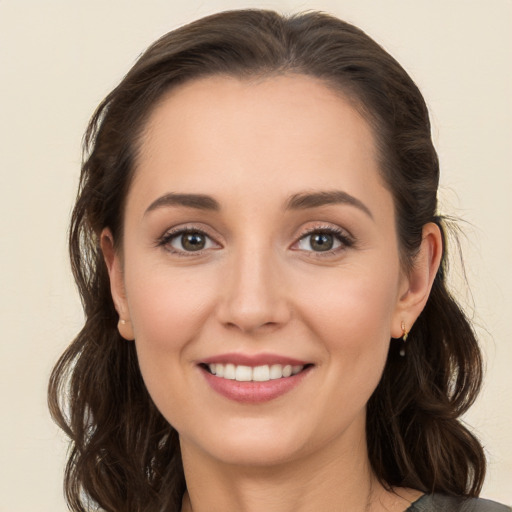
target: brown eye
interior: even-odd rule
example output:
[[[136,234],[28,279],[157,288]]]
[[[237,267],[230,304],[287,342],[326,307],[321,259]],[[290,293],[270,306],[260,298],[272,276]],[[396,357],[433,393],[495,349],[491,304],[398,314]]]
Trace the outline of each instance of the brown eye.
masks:
[[[293,249],[313,253],[333,253],[353,246],[354,242],[353,238],[348,235],[345,231],[337,228],[319,228],[321,229],[311,231],[305,234],[294,244]]]
[[[310,236],[310,245],[312,250],[317,251],[327,251],[332,249],[334,245],[334,238],[332,235],[323,233],[316,233],[311,235]]]
[[[313,232],[301,238],[298,244],[298,249],[306,251],[319,252],[324,252],[339,248],[342,244],[338,236],[327,232]]]
[[[218,247],[210,237],[201,231],[186,230],[173,233],[165,236],[162,241],[162,245],[166,245],[170,251],[177,253],[187,253],[198,252],[207,249],[212,249]]]
[[[189,251],[196,251],[204,249],[206,242],[206,238],[203,234],[199,233],[186,233],[181,236],[181,244],[184,250]]]

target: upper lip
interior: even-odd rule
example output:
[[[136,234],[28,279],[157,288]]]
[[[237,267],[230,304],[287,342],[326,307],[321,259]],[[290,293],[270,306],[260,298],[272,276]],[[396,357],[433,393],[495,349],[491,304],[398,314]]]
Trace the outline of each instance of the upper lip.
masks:
[[[254,367],[258,366],[279,364],[281,365],[304,366],[311,363],[310,362],[282,355],[261,353],[262,354],[255,354],[227,353],[213,356],[200,361],[202,363],[207,365],[212,364],[230,364]]]

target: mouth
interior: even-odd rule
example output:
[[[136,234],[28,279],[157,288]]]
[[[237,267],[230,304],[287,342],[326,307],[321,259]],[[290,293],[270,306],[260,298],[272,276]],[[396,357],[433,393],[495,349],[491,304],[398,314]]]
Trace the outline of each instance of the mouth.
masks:
[[[212,390],[230,400],[245,404],[257,404],[270,401],[285,394],[299,386],[313,367],[314,364],[290,358],[264,355],[249,357],[238,354],[230,354],[219,356],[202,361],[198,365],[206,381]]]
[[[240,382],[266,382],[279,379],[288,378],[296,375],[313,365],[310,364],[300,365],[282,364],[262,365],[256,366],[238,365],[231,363],[213,363],[209,364],[203,363],[199,365],[212,375],[222,379],[233,380]]]

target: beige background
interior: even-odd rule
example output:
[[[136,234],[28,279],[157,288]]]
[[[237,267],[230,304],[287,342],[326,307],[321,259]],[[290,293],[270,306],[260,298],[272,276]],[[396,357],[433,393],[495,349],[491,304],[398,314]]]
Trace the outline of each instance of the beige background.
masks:
[[[109,0],[0,0],[0,209],[1,413],[0,510],[4,512],[65,511],[61,479],[66,447],[65,439],[52,423],[46,409],[46,383],[52,364],[79,328],[82,316],[66,256],[66,230],[79,172],[81,137],[92,110],[128,69],[141,51],[158,36],[185,22],[219,10],[249,6],[273,8],[284,12],[320,8],[359,25],[388,49],[408,70],[424,93],[431,110],[434,137],[442,160],[443,212],[463,218],[466,237],[463,242],[472,294],[461,291],[460,268],[454,272],[455,285],[468,307],[474,302],[474,316],[487,358],[487,377],[484,392],[466,419],[483,439],[491,465],[483,495],[512,504],[512,374],[512,199],[511,147],[512,143],[512,2],[508,0],[336,0],[311,1],[159,0],[120,1]]]

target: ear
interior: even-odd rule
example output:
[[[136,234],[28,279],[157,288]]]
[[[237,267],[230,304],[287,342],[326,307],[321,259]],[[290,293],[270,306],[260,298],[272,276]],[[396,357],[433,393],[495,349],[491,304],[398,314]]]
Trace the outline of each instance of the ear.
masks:
[[[398,338],[403,336],[402,321],[406,331],[410,331],[413,325],[425,306],[429,297],[431,289],[441,261],[443,250],[443,241],[440,229],[435,223],[428,223],[423,228],[421,245],[413,263],[413,267],[408,274],[404,276],[400,289],[398,301],[393,320],[391,337]]]
[[[127,340],[134,340],[133,332],[125,290],[124,282],[124,278],[121,258],[114,246],[114,239],[110,229],[105,228],[100,235],[100,245],[109,275],[111,293],[115,308],[119,316],[118,329],[121,336]]]

